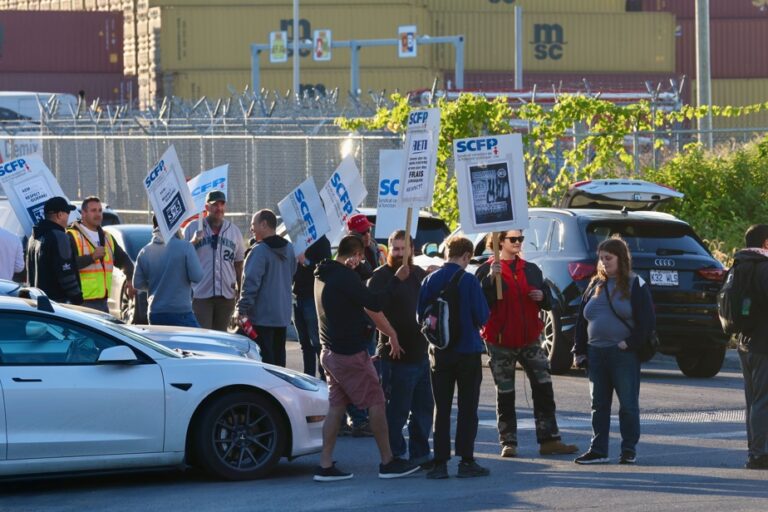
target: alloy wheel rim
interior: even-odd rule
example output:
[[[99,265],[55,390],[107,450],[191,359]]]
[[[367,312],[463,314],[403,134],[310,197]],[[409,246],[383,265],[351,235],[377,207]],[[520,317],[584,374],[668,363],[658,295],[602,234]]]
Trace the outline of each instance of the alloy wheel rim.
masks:
[[[241,471],[248,471],[258,468],[268,460],[275,449],[277,432],[275,423],[268,413],[262,408],[252,404],[243,403],[232,406],[221,413],[214,424],[212,431],[212,441],[215,453],[220,461],[233,469]]]

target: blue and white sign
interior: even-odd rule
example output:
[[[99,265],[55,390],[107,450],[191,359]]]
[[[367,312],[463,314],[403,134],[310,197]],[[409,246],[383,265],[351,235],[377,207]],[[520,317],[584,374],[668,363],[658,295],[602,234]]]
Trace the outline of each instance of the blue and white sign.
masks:
[[[205,198],[208,193],[215,190],[221,191],[227,196],[228,186],[228,163],[203,172],[194,178],[190,180],[187,184],[195,206],[193,214],[204,212],[205,207]]]
[[[185,220],[195,214],[195,205],[186,182],[185,176],[174,147],[170,146],[159,161],[151,168],[144,181],[144,185],[149,197],[149,201],[155,213],[162,236],[164,240],[170,240],[175,234]]]
[[[398,206],[398,197],[400,189],[400,180],[406,156],[404,150],[380,150],[380,161],[379,184],[375,233],[375,239],[386,239],[395,231],[405,229],[407,217],[407,208]],[[415,240],[419,213],[419,209],[412,209],[411,235]]]
[[[401,171],[401,186],[398,206],[418,208],[431,206],[433,196],[438,145],[440,129],[440,109],[413,110],[409,115],[405,143],[406,158]]]
[[[320,191],[320,196],[323,202],[330,227],[328,239],[333,242],[344,232],[348,218],[355,213],[356,208],[360,205],[367,195],[367,191],[361,177],[353,156],[348,154],[343,160]]]
[[[496,135],[454,140],[454,154],[457,183],[461,227],[463,232],[468,234],[517,229],[524,229],[528,227],[528,216],[527,193],[521,134]]]
[[[309,177],[278,203],[278,209],[286,227],[288,236],[292,242],[296,256],[302,253],[322,236],[328,233],[329,227],[328,220],[313,178]]]
[[[19,222],[23,231],[27,236],[31,235],[33,226],[44,219],[43,207],[45,202],[52,197],[58,196],[66,198],[61,187],[49,169],[40,157],[32,155],[0,163],[0,183]],[[69,219],[73,221],[77,217],[74,212]]]

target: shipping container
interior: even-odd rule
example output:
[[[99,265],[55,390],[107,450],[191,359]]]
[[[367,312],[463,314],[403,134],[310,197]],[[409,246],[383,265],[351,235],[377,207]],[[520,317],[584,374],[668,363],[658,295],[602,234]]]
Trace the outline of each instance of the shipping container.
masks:
[[[675,17],[667,13],[595,14],[546,14],[532,13],[523,17],[524,35],[523,65],[525,70],[537,72],[590,72],[597,73],[638,72],[671,73],[675,72]],[[432,36],[465,34],[465,68],[469,70],[507,71],[514,68],[514,14],[465,12],[433,13],[434,26]],[[436,50],[438,69],[454,69],[454,49],[443,46]]]
[[[768,6],[760,0],[709,0],[710,19],[747,18],[768,18]],[[694,19],[696,0],[628,0],[627,5],[628,10],[656,12],[669,12],[674,14],[680,19]]]
[[[0,76],[0,90],[9,91],[51,92],[77,95],[80,90],[84,91],[88,101],[98,98],[107,102],[119,102],[129,100],[131,95],[137,97],[137,87],[135,77],[126,77],[119,73],[66,73],[2,72]]]
[[[626,0],[487,0],[421,0],[421,4],[426,6],[432,12],[459,11],[505,12],[513,10],[515,5],[522,6],[523,12],[550,13],[574,12],[583,13],[621,13],[625,11]]]
[[[3,36],[0,58],[0,73],[29,71],[40,72],[68,72],[123,73],[123,21],[121,12],[106,12],[0,11],[0,32]]]
[[[260,7],[279,6],[287,6],[291,10],[293,2],[284,0],[222,0],[218,1],[204,0],[149,0],[149,6],[174,6],[179,7],[183,6],[210,7],[214,6],[218,8],[222,7],[239,6],[256,6]],[[300,0],[300,11],[303,7],[316,6],[365,5],[378,5],[423,6],[425,0]]]
[[[254,43],[268,44],[270,32],[283,29],[292,31],[291,8],[289,4],[284,7],[232,7],[226,8],[196,7],[162,7],[161,60],[163,70],[216,69],[241,69],[250,67],[250,45]],[[348,6],[310,7],[301,9],[300,34],[301,40],[312,40],[314,29],[331,29],[333,40],[397,38],[399,25],[416,25],[421,33],[430,33],[428,12],[422,8],[388,6],[380,7],[364,5],[352,10]],[[396,47],[364,48],[360,51],[360,67],[432,67],[432,47],[422,45],[417,48],[418,57],[399,59]],[[350,66],[350,53],[348,49],[338,48],[333,50],[332,62],[314,62],[310,50],[302,50],[301,66],[305,68],[337,68]],[[268,63],[268,52],[263,52],[261,60],[262,67],[290,68],[292,63],[274,64]]]
[[[768,78],[768,60],[762,50],[768,47],[768,18],[765,19],[713,19],[710,23],[710,70],[712,78]],[[691,77],[696,77],[695,43],[696,39],[694,20],[678,20],[676,43],[676,71]]]
[[[713,105],[726,106],[743,106],[768,102],[768,78],[760,79],[723,79],[711,81],[711,92]],[[768,131],[768,112],[764,112],[738,117],[713,117],[713,128],[761,128]],[[695,100],[696,82],[693,81],[693,96]]]

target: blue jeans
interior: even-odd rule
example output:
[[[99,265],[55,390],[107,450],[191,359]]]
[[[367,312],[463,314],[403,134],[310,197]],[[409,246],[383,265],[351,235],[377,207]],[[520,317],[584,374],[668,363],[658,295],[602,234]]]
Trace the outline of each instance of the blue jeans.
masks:
[[[321,349],[318,320],[314,298],[312,296],[303,298],[297,298],[293,304],[294,322],[303,356],[303,372],[308,375],[315,376],[318,370],[320,377],[324,379],[324,372],[321,365],[317,364]]]
[[[193,312],[191,311],[187,313],[159,313],[149,312],[149,321],[150,325],[164,325],[171,326],[194,327],[200,328],[200,326]]]
[[[406,454],[406,443],[402,432],[407,420],[409,436],[408,447],[409,458],[416,463],[422,463],[429,460],[430,453],[429,438],[431,431],[434,404],[430,379],[429,360],[425,358],[421,363],[396,363],[381,359],[383,389],[387,398],[386,414],[389,431],[389,439],[393,455],[398,458]]]
[[[619,419],[622,442],[621,447],[622,452],[636,453],[636,448],[640,435],[639,401],[640,379],[640,362],[635,352],[621,350],[616,346],[605,348],[597,348],[590,346],[588,350],[588,372],[592,404],[592,423],[593,435],[590,450],[599,455],[608,456],[611,408],[614,389],[619,400]]]

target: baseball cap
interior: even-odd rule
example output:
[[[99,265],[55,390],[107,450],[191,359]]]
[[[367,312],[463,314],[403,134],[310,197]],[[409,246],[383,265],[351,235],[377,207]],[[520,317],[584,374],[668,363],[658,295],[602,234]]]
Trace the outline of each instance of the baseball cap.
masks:
[[[61,212],[70,212],[75,210],[77,208],[75,206],[70,204],[65,198],[59,196],[55,196],[45,201],[44,206],[44,212],[45,214]]]
[[[355,232],[361,234],[365,233],[369,229],[374,226],[368,219],[364,214],[358,213],[348,218],[347,223],[347,229],[351,232]]]
[[[206,196],[206,203],[214,203],[220,201],[226,202],[226,196],[223,191],[217,190],[213,190],[215,191],[208,192]]]

